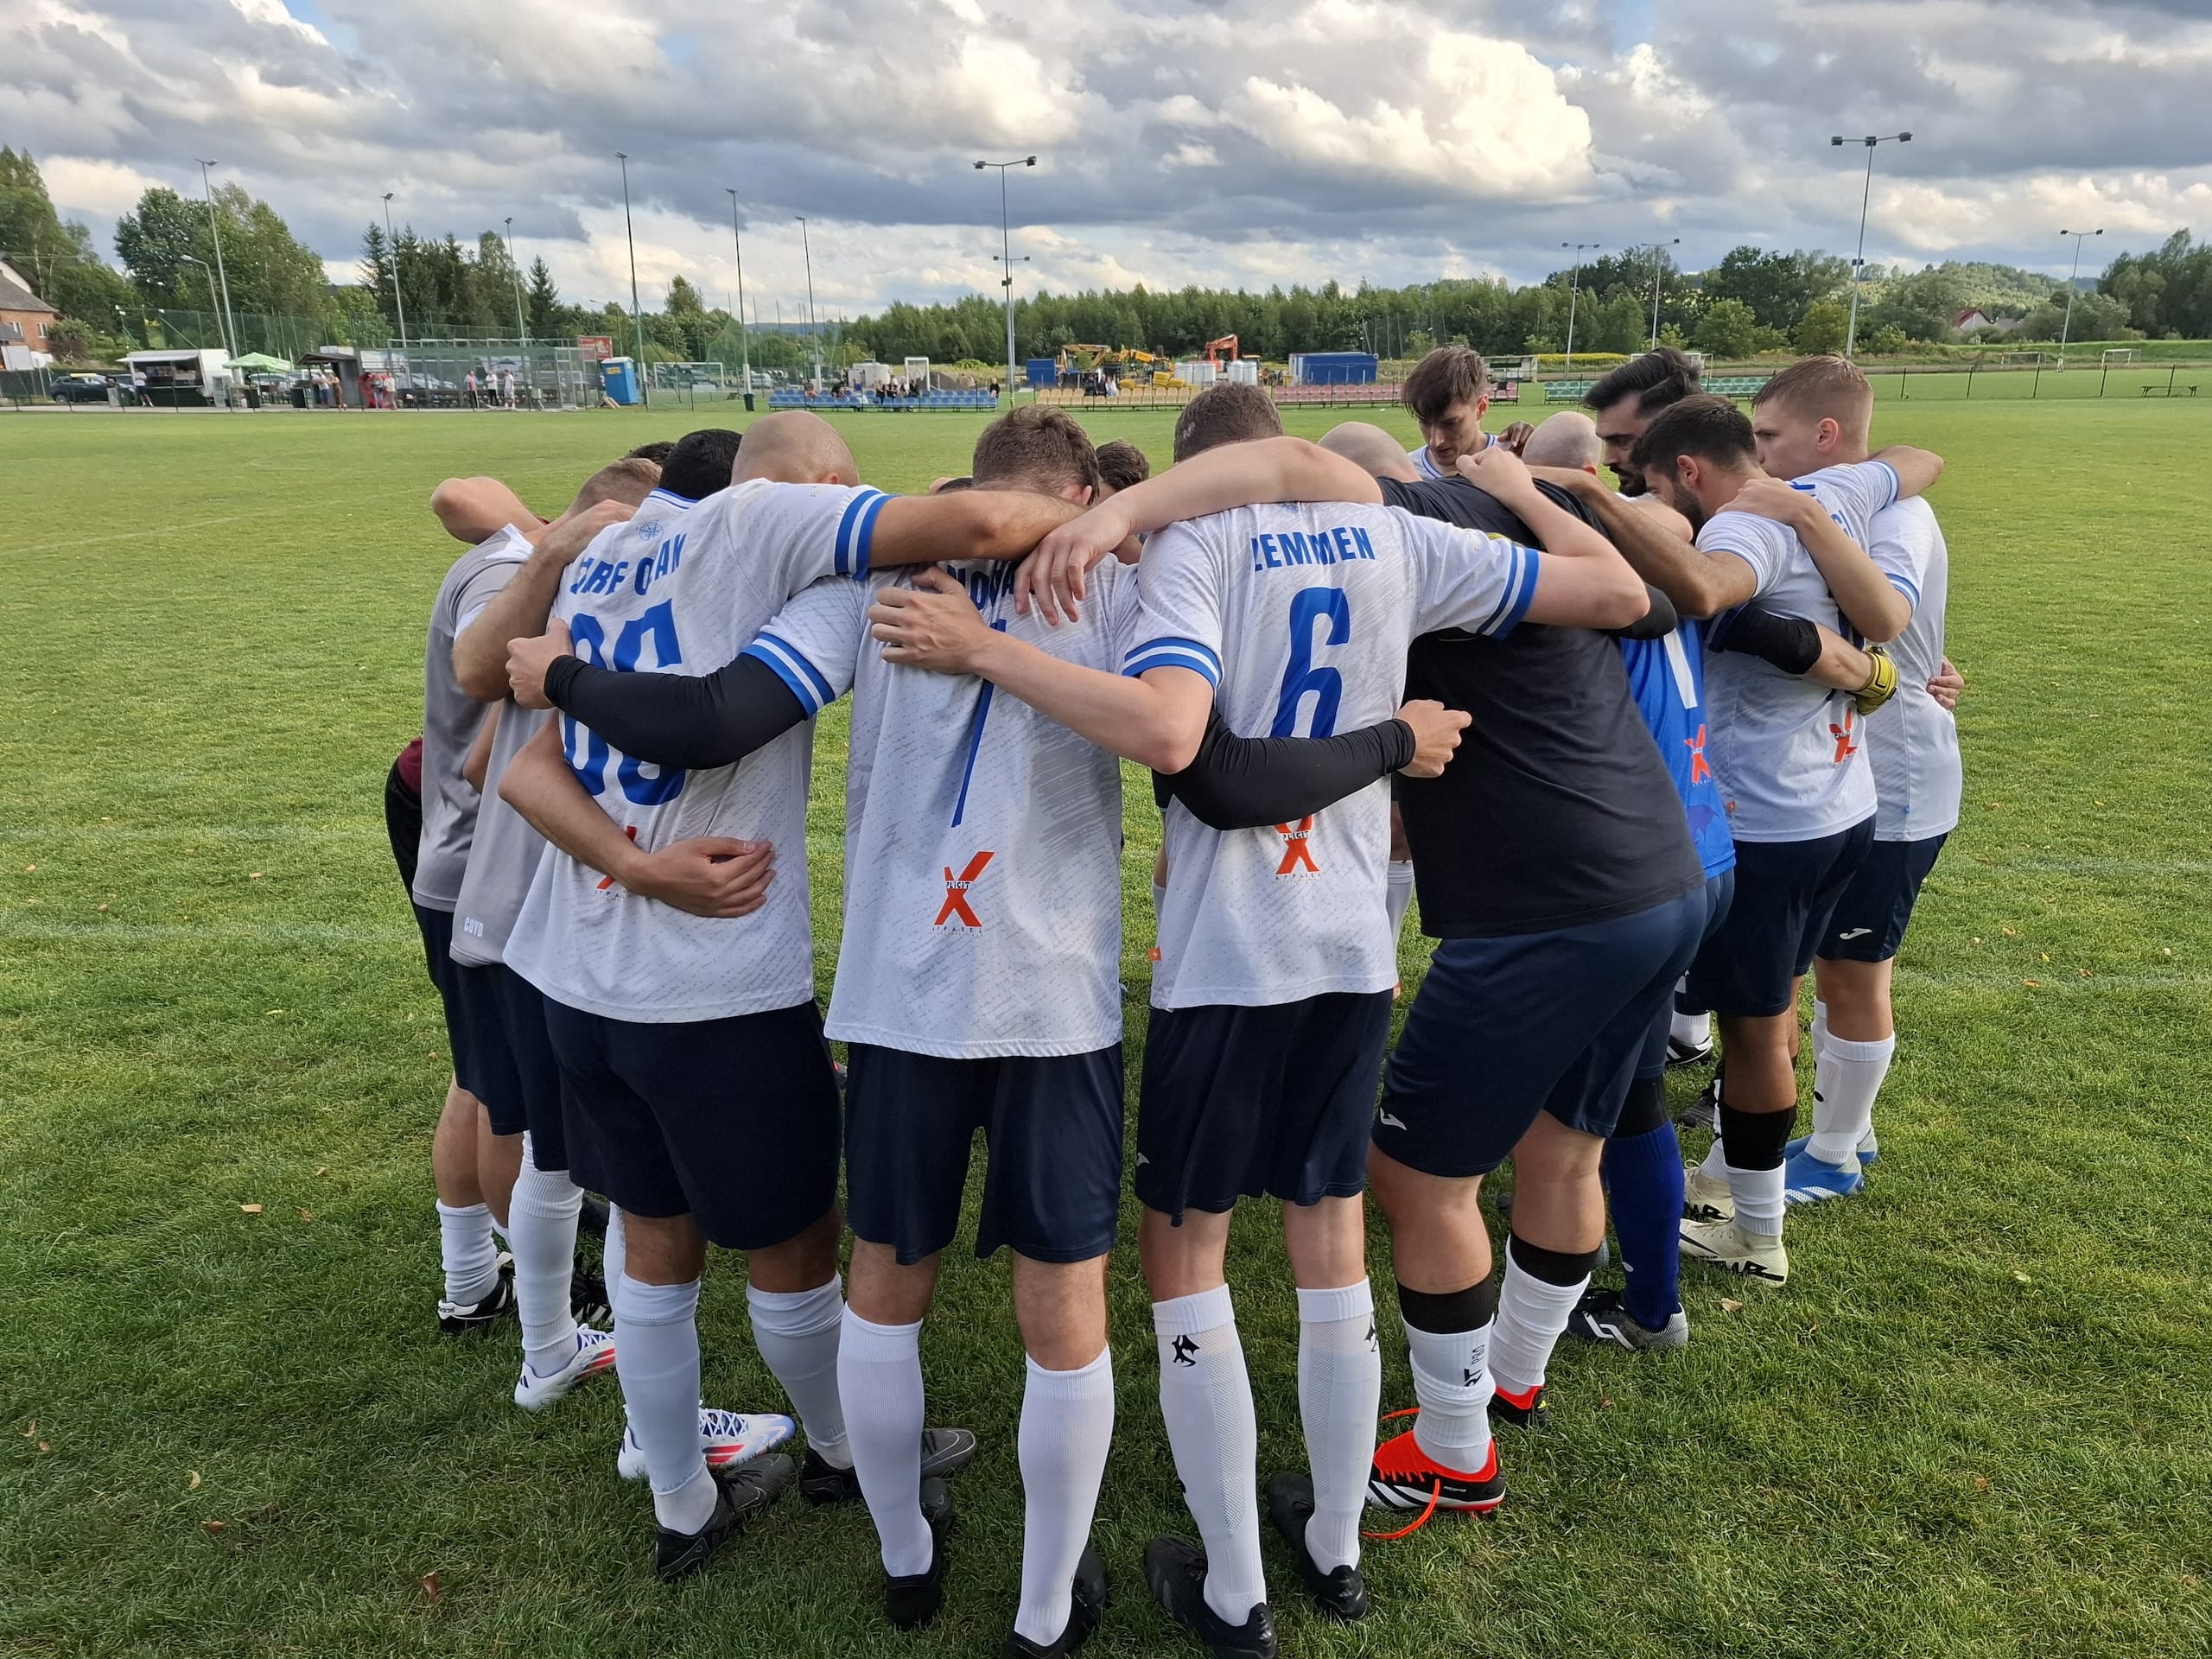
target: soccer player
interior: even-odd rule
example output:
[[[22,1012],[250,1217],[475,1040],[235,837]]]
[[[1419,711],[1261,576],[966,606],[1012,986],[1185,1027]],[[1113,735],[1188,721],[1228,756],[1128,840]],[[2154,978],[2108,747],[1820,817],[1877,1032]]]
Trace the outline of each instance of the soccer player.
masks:
[[[1632,498],[1645,496],[1648,486],[1630,460],[1634,446],[1657,413],[1701,390],[1701,372],[1696,362],[1675,346],[1658,346],[1614,368],[1594,382],[1581,401],[1595,416],[1595,431],[1603,448],[1604,461],[1614,473],[1621,495]]]
[[[1167,1612],[1217,1653],[1273,1654],[1276,1646],[1258,1548],[1255,1418],[1224,1267],[1230,1217],[1239,1196],[1279,1196],[1300,1306],[1300,1397],[1312,1475],[1271,1481],[1268,1506],[1318,1603],[1340,1618],[1364,1613],[1357,1531],[1381,1379],[1361,1213],[1366,1137],[1396,972],[1382,905],[1389,798],[1377,781],[1317,814],[1257,829],[1215,830],[1179,801],[1167,810],[1170,875],[1162,912],[1139,1124],[1140,1248],[1154,1304],[1163,1418],[1203,1549],[1163,1536],[1147,1549],[1147,1580]],[[976,673],[1100,745],[1166,773],[1191,765],[1215,707],[1232,733],[1317,736],[1387,718],[1399,702],[1409,638],[1441,626],[1503,634],[1523,620],[1626,621],[1644,607],[1643,589],[1593,532],[1541,501],[1538,525],[1560,542],[1549,554],[1381,509],[1368,476],[1313,445],[1282,438],[1273,404],[1260,389],[1230,384],[1192,398],[1175,427],[1176,468],[1104,502],[1067,533],[1032,586],[1049,619],[1082,588],[1053,571],[1084,568],[1133,534],[1151,532],[1140,568],[1141,620],[1119,678],[1066,663],[998,633],[939,655],[887,605],[874,612],[893,658]]]
[[[1503,436],[1484,433],[1479,423],[1489,407],[1490,384],[1487,365],[1480,354],[1462,345],[1433,348],[1409,373],[1402,389],[1402,401],[1422,431],[1424,443],[1405,452],[1420,478],[1432,480],[1455,477],[1458,457],[1503,443],[1516,451],[1532,428],[1516,422]]]
[[[1836,900],[1865,856],[1872,835],[1873,786],[1857,730],[1857,710],[1844,696],[1731,652],[1707,662],[1707,688],[1715,712],[1707,754],[1727,798],[1738,860],[1735,898],[1727,917],[1700,952],[1688,978],[1690,998],[1718,1014],[1728,1054],[1719,1111],[1731,1217],[1683,1224],[1683,1253],[1763,1283],[1786,1283],[1789,1261],[1782,1242],[1784,1146],[1795,1111],[1796,988]],[[1770,610],[1840,628],[1845,622],[1804,543],[1784,524],[1733,505],[1745,486],[1761,477],[1750,422],[1724,399],[1698,394],[1670,406],[1652,422],[1629,456],[1653,493],[1696,527],[1697,543],[1682,543],[1630,508],[1600,509],[1629,560],[1686,615],[1703,618],[1760,597]],[[1864,543],[1874,512],[1934,480],[1942,462],[1924,452],[1892,448],[1878,462],[1830,468],[1801,482],[1825,508],[1815,534]],[[1688,1201],[1694,1211],[1703,1199],[1695,1180]]]
[[[804,858],[780,872],[760,909],[738,918],[691,916],[627,890],[625,869],[672,840],[705,835],[803,849],[811,725],[791,729],[737,765],[692,771],[652,766],[567,718],[534,737],[512,763],[501,791],[551,842],[509,942],[508,964],[543,992],[555,1051],[569,1090],[569,1145],[577,1179],[607,1192],[624,1216],[627,1254],[614,1295],[619,1376],[654,1491],[657,1572],[671,1579],[695,1570],[791,1481],[789,1460],[771,1453],[728,1472],[707,1463],[698,1437],[699,1351],[695,1314],[707,1242],[747,1251],[754,1338],[807,1429],[804,1495],[828,1502],[859,1493],[836,1383],[843,1301],[836,1271],[838,1101],[812,995],[812,950]],[[982,492],[895,499],[856,486],[849,451],[820,417],[793,410],[766,416],[749,428],[732,486],[696,503],[660,494],[568,569],[553,607],[586,657],[619,670],[698,674],[736,654],[801,588],[821,575],[864,575],[873,565],[1023,551],[1077,509],[1046,498]],[[939,1472],[973,1457],[975,1438],[957,1430],[935,1437]]]
[[[1958,820],[1963,778],[1955,715],[1929,690],[1942,671],[1948,551],[1932,509],[1918,497],[1898,501],[1874,516],[1863,569],[1847,553],[1821,569],[1847,616],[1869,637],[1889,637],[1901,688],[1897,698],[1863,728],[1878,803],[1872,849],[1838,903],[1815,957],[1814,1133],[1790,1144],[1785,1167],[1785,1198],[1797,1203],[1855,1193],[1878,1153],[1872,1109],[1896,1048],[1890,979],[1920,887]],[[1812,357],[1775,376],[1754,399],[1752,425],[1762,466],[1773,476],[1789,480],[1867,458],[1873,398],[1862,372],[1840,357]]]

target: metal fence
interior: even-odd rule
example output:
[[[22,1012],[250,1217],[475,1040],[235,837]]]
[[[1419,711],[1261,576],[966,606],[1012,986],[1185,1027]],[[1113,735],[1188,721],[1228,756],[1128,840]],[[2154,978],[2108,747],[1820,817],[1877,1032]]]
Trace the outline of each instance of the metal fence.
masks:
[[[386,351],[362,353],[364,369],[391,372],[407,407],[445,409],[480,408],[569,409],[596,406],[601,397],[598,372],[575,345],[510,338],[501,340],[411,339],[404,353],[395,345]],[[511,373],[516,384],[512,404],[505,395],[505,377]],[[477,382],[474,393],[468,386],[472,372]]]

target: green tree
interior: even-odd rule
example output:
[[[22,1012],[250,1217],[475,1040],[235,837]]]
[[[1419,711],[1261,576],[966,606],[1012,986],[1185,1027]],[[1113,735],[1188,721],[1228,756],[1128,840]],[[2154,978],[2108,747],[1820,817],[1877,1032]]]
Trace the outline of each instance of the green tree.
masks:
[[[1849,325],[1848,306],[1836,300],[1820,300],[1809,305],[1798,321],[1792,341],[1797,351],[1807,355],[1823,355],[1840,353],[1846,343]]]
[[[558,325],[559,296],[551,274],[543,257],[533,258],[526,295],[526,308],[529,330],[532,339],[556,338]]]
[[[2212,242],[2193,244],[2188,230],[2175,232],[2158,251],[2145,254],[2122,254],[2112,263],[2099,283],[2100,292],[2120,301],[2127,308],[2131,325],[2152,338],[2212,338]]]
[[[1751,306],[1735,298],[1723,298],[1707,305],[1693,336],[1698,349],[1715,358],[1740,359],[1751,355],[1756,349],[1760,324]]]
[[[135,323],[143,303],[127,280],[102,262],[87,229],[79,222],[61,220],[52,205],[35,162],[29,154],[0,147],[0,256],[9,258],[30,281],[35,290],[65,317],[80,319],[96,339],[110,338],[127,321]]]
[[[1748,307],[1760,326],[1787,329],[1800,321],[1808,306],[1832,297],[1845,287],[1848,274],[1847,262],[1815,251],[1769,252],[1746,245],[1732,250],[1718,264],[1703,273],[1703,291],[1708,304],[1727,300],[1738,301]]]
[[[118,253],[148,304],[158,308],[213,308],[207,272],[189,260],[213,257],[205,211],[187,203],[175,191],[159,186],[143,194],[135,209],[118,219],[114,238]]]

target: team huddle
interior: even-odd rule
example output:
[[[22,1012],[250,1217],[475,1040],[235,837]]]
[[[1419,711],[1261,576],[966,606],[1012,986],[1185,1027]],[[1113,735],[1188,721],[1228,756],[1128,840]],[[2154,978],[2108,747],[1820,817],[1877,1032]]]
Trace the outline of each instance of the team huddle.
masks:
[[[1942,461],[1870,441],[1872,393],[1847,361],[1817,357],[1775,376],[1745,416],[1671,349],[1630,360],[1542,425],[1489,435],[1483,359],[1442,347],[1408,378],[1416,450],[1360,422],[1293,440],[1260,387],[1218,385],[1185,406],[1166,473],[1049,406],[1016,408],[983,429],[967,474],[912,497],[868,488],[836,429],[801,410],[636,451],[599,469],[550,523],[492,479],[448,480],[432,507],[467,549],[442,584],[429,627],[423,740],[386,785],[394,841],[446,1013],[455,1074],[434,1145],[448,1332],[519,1323],[518,1407],[537,1411],[612,1370],[627,1409],[618,1470],[651,1487],[661,1577],[689,1574],[784,1493],[864,1504],[877,1534],[890,1624],[918,1628],[942,1607],[957,1472],[977,1435],[928,1421],[920,1339],[982,1131],[976,1254],[1007,1249],[1027,1376],[1017,1434],[1026,1528],[1009,1654],[1070,1654],[1098,1627],[1109,1588],[1090,1533],[1116,1424],[1105,1271],[1123,1201],[1122,760],[1149,768],[1163,826],[1133,1170],[1166,1434],[1197,1537],[1153,1540],[1143,1574],[1163,1610],[1214,1655],[1273,1655],[1262,1509],[1321,1611],[1363,1617],[1363,1517],[1495,1510],[1506,1494],[1494,1425],[1536,1427],[1561,1336],[1651,1351],[1687,1343],[1681,1259],[1782,1287],[1787,1207],[1855,1194],[1877,1154],[1872,1111],[1895,1046],[1889,977],[1916,894],[1958,813],[1957,676],[1942,654],[1948,556],[1924,493]],[[1308,1466],[1259,1478],[1255,1408],[1226,1267],[1232,1211],[1276,1198],[1299,1306],[1297,1397]],[[814,715],[849,696],[842,927],[827,1014],[817,1008],[806,845]],[[745,1252],[750,1326],[788,1415],[702,1403],[696,1313],[708,1244]],[[1416,1409],[1378,1445],[1383,1366],[1363,1208],[1371,1189],[1386,1220]],[[1663,1074],[1713,1058],[1711,1153],[1686,1171]],[[1401,929],[1414,895],[1436,951],[1391,1047]],[[1800,981],[1816,969],[1812,1132],[1796,1140]],[[1500,1275],[1479,1188],[1509,1159],[1515,1181]],[[1592,1288],[1611,1218],[1625,1288]],[[602,1281],[577,1265],[583,1230],[603,1231]]]

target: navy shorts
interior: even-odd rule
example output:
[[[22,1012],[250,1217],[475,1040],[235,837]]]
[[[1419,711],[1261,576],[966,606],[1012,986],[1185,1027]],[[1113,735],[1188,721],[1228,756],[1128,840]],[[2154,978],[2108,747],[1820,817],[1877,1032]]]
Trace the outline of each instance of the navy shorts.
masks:
[[[1651,1029],[1696,950],[1708,912],[1707,886],[1702,883],[1675,898],[1632,915],[1572,928],[1503,937],[1446,939],[1440,944],[1392,1057],[1371,1128],[1374,1146],[1411,1168],[1436,1177],[1461,1179],[1487,1174],[1506,1160],[1542,1111],[1571,1128],[1603,1139],[1616,1123]]]
[[[1872,963],[1886,962],[1897,955],[1923,883],[1939,855],[1947,837],[1941,835],[1910,842],[1876,842],[1835,906],[1816,954],[1820,958]]]
[[[561,1073],[547,1033],[544,997],[536,988],[502,964],[454,964],[455,992],[471,1053],[472,1074],[461,1081],[484,1105],[494,1135],[531,1134],[534,1162],[540,1170],[565,1170],[567,1160]]]
[[[1392,993],[1339,993],[1257,1007],[1212,1005],[1152,1011],[1142,1073],[1135,1191],[1142,1205],[1179,1221],[1186,1208],[1217,1214],[1232,1210],[1238,1197],[1269,1194],[1300,1206],[1362,1193],[1366,1179],[1366,1135],[1390,1020]]]
[[[1663,1076],[1667,1065],[1674,1012],[1680,999],[1670,996],[1656,1020],[1647,1038],[1635,1074],[1637,1080]],[[1732,906],[1736,875],[1732,868],[1707,879],[1706,887],[1707,906],[1705,924],[1700,936],[1700,948],[1723,923]]]
[[[1737,842],[1736,891],[1729,912],[1692,964],[1685,995],[1691,1006],[1725,1016],[1751,1018],[1776,1016],[1793,1009],[1795,981],[1808,970],[1832,912],[1873,844],[1872,817],[1848,830],[1805,842]]]
[[[855,1043],[849,1046],[846,1110],[848,1214],[855,1237],[894,1249],[901,1264],[912,1264],[946,1249],[956,1235],[975,1133],[982,1130],[988,1154],[976,1239],[976,1255],[988,1258],[1003,1246],[1035,1262],[1074,1263],[1103,1255],[1112,1249],[1118,1221],[1123,1136],[1123,1070],[1120,1045],[1084,1054],[1049,1057],[943,1058]]]
[[[474,1093],[474,1058],[468,1027],[459,1001],[458,982],[461,969],[450,957],[453,912],[429,908],[410,900],[422,937],[429,979],[440,996],[454,1077],[462,1088]]]
[[[733,1249],[757,1249],[790,1240],[831,1211],[836,1201],[840,1135],[836,1088],[817,1010],[810,1001],[781,1009],[715,1020],[675,1023],[630,1022],[583,1012],[547,998],[546,1027],[564,1079],[569,1173],[576,1185],[603,1194],[626,1212],[656,1218],[690,1214],[709,1242]]]

